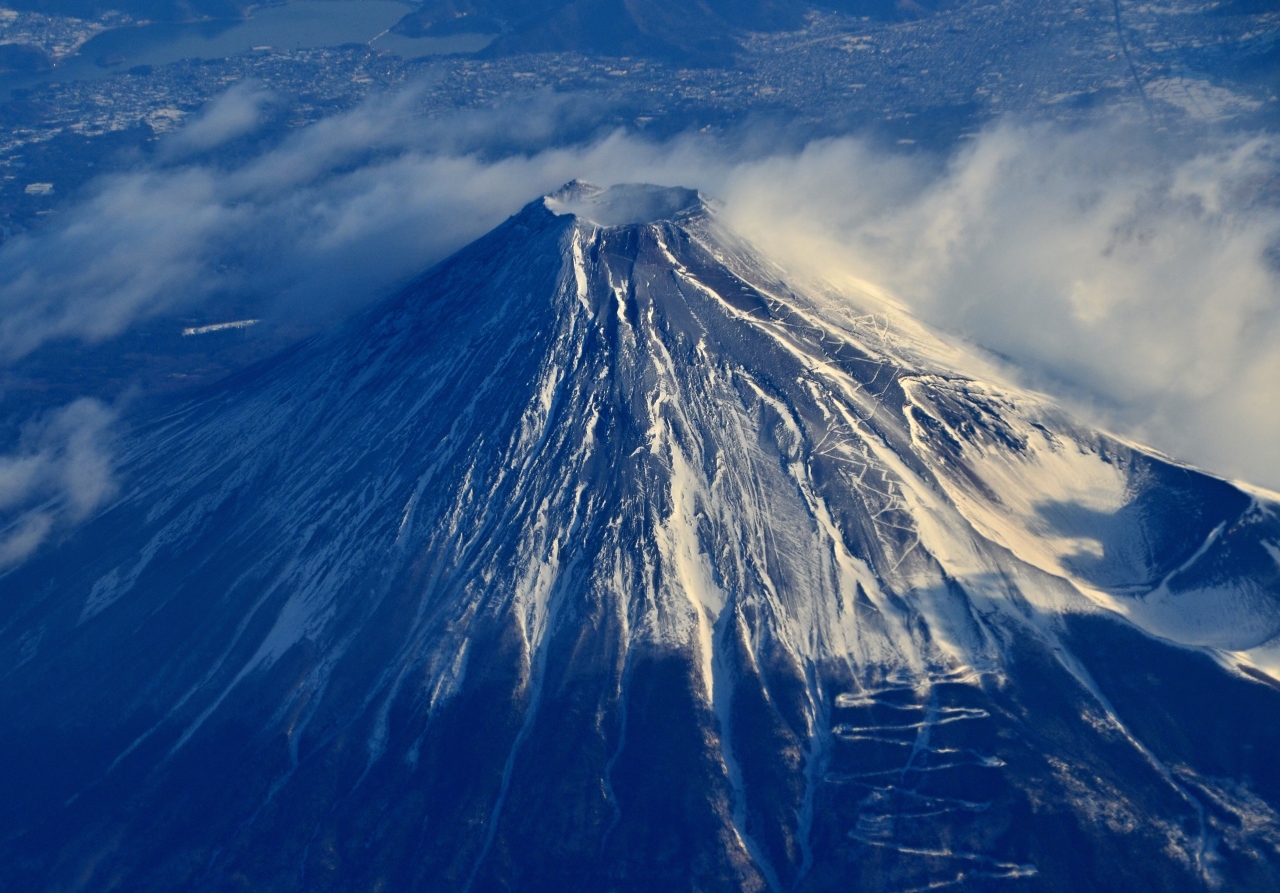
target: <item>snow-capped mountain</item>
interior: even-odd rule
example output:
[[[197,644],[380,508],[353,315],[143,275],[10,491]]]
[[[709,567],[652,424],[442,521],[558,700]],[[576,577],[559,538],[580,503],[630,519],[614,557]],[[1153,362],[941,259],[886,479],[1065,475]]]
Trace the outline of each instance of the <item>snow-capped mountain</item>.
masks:
[[[0,888],[7,890],[270,891],[1163,890],[1280,890],[1280,496],[1217,479],[1076,423],[1044,400],[1010,385],[979,355],[930,333],[886,301],[790,280],[721,226],[699,195],[685,189],[573,185],[538,201],[339,332],[301,345],[133,431],[119,500],[66,541],[0,578]]]

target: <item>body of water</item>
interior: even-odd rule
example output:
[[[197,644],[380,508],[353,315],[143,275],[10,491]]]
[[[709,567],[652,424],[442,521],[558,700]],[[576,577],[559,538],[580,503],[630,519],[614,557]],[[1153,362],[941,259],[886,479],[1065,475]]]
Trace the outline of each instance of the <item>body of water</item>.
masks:
[[[81,48],[80,53],[52,70],[32,73],[17,73],[0,76],[0,92],[44,83],[102,78],[138,65],[158,66],[190,58],[211,59],[222,58],[258,48],[297,49],[360,43],[407,58],[481,50],[492,38],[488,36],[464,34],[445,38],[408,38],[388,30],[413,7],[393,0],[300,0],[291,4],[258,8],[249,18],[188,23],[153,23],[115,29],[98,34]]]

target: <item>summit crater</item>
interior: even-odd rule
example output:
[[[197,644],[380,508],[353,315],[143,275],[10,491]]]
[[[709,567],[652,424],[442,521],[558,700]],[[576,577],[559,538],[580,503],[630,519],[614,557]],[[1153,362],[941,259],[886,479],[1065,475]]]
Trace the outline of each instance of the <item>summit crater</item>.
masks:
[[[700,193],[693,189],[636,183],[619,184],[604,188],[576,179],[543,198],[542,204],[556,215],[570,215],[602,227],[630,226],[664,222],[675,223],[708,213],[708,205]]]

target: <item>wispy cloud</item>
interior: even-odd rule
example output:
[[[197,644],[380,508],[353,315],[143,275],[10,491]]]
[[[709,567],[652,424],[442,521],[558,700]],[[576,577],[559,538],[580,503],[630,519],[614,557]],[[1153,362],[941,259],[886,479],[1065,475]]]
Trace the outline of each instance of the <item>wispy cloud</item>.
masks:
[[[265,107],[270,103],[273,97],[272,93],[261,84],[252,80],[245,80],[238,83],[206,105],[196,117],[180,130],[165,140],[161,147],[161,157],[168,160],[213,149],[256,130],[263,121]]]
[[[14,451],[0,457],[0,546],[0,570],[21,562],[58,530],[80,523],[116,493],[112,446],[117,413],[97,400],[82,398],[27,424]]]

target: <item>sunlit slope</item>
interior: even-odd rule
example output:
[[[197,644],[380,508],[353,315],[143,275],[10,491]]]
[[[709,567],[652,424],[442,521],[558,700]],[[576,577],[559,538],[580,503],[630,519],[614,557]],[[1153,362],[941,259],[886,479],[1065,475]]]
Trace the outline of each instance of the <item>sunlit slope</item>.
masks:
[[[1200,889],[1271,890],[1280,880],[1280,700],[1268,655],[1280,635],[1280,522],[1275,501],[1084,428],[896,312],[808,286],[798,288],[719,225],[695,192],[572,185],[522,212],[341,332],[294,349],[134,432],[122,499],[70,540],[0,579],[1,667],[0,884],[19,889],[523,890]]]

